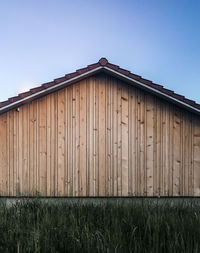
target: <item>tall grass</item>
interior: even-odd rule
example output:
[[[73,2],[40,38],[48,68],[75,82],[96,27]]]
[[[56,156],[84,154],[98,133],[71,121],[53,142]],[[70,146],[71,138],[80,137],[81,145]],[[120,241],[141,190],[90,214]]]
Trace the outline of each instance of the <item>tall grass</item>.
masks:
[[[93,253],[98,252],[129,252],[146,253],[184,252],[195,253],[200,252],[200,205],[191,201],[189,202],[173,203],[168,201],[161,203],[143,200],[112,202],[107,201],[101,204],[76,202],[77,203],[65,202],[58,205],[38,200],[20,201],[9,207],[0,203],[0,252],[60,252],[89,252]]]

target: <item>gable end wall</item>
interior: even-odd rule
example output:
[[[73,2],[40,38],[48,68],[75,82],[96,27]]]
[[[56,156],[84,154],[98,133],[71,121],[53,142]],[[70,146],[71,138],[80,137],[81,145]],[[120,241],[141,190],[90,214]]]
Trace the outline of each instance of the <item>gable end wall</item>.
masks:
[[[200,196],[200,117],[177,106],[105,74],[98,74],[21,106],[18,112],[14,109],[0,115],[0,196],[15,196],[22,195],[33,196],[38,193],[42,196],[185,196]]]

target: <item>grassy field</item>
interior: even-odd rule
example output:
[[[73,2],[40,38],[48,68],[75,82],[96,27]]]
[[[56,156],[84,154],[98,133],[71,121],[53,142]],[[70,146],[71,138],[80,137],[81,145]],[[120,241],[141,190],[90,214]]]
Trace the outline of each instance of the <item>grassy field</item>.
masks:
[[[76,202],[76,203],[66,202],[58,204],[47,203],[37,199],[28,201],[20,201],[9,207],[4,204],[0,204],[0,252],[49,252],[57,252],[61,253],[66,252],[124,252],[158,253],[172,252],[191,253],[200,252],[200,205],[192,201],[175,203],[167,201],[157,203],[150,200],[114,201],[108,201],[101,204]]]

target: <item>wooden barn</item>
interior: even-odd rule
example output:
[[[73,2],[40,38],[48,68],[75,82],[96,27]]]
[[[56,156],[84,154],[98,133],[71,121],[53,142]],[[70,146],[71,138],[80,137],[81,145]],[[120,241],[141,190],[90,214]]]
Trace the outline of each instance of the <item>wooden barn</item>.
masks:
[[[0,196],[33,196],[37,193],[41,196],[181,196],[200,196],[200,105],[163,87],[108,62],[105,58],[101,58],[98,63],[93,64],[26,92],[0,103]]]

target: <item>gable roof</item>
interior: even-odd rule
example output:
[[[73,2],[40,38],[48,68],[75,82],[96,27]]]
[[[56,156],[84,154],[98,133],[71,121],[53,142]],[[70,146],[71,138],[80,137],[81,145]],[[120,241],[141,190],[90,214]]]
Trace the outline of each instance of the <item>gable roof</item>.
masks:
[[[101,58],[98,62],[87,66],[87,67],[76,70],[76,72],[70,73],[62,77],[55,79],[51,82],[48,82],[41,85],[26,92],[21,93],[14,97],[12,97],[7,100],[0,103],[0,114],[13,108],[15,108],[25,103],[33,100],[39,97],[59,89],[65,86],[89,76],[102,71],[110,74],[125,81],[134,86],[148,91],[171,102],[176,104],[189,110],[195,113],[200,114],[200,104],[197,104],[195,101],[188,99],[181,95],[177,94],[171,90],[164,88],[162,85],[156,84],[149,80],[145,79],[138,75],[134,74],[127,70],[123,69],[116,65],[109,63],[106,58]]]

